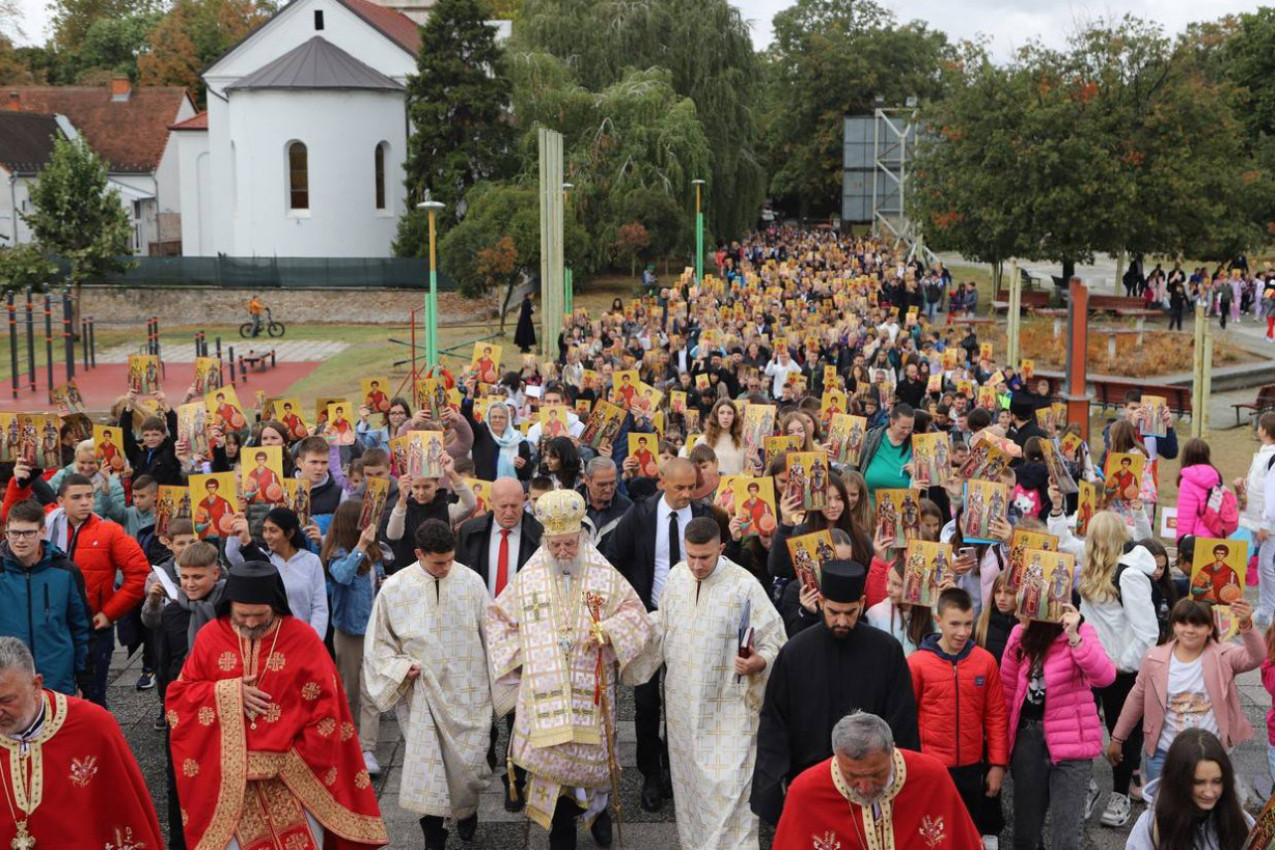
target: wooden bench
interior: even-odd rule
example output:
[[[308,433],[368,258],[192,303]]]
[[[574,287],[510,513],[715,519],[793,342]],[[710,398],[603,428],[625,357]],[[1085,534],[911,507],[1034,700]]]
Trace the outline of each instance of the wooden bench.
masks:
[[[276,366],[276,351],[272,349],[267,352],[259,352],[251,351],[238,357],[239,374],[241,382],[246,382],[249,369],[260,372],[264,372]]]
[[[1122,336],[1136,336],[1139,346],[1142,341],[1142,333],[1141,329],[1125,328],[1091,328],[1090,333],[1094,335],[1106,335],[1108,356],[1110,360],[1115,361],[1118,355],[1118,339]]]
[[[1164,397],[1171,412],[1181,416],[1190,416],[1192,412],[1191,388],[1187,386],[1152,383],[1136,379],[1097,377],[1090,377],[1095,389],[1095,396],[1093,402],[1103,409],[1121,407],[1125,404],[1125,396],[1131,390],[1138,390],[1144,395],[1154,395]]]
[[[1145,310],[1145,302],[1142,298],[1095,294],[1091,294],[1089,298],[1088,309],[1097,312],[1109,312],[1116,313],[1121,310]]]
[[[1036,311],[1042,308],[1048,308],[1050,301],[1050,293],[1041,291],[1023,291],[1020,295],[1022,308],[1031,311]],[[1009,304],[1009,291],[1003,290],[996,292],[992,304],[993,310],[998,313],[1007,312]]]
[[[1264,413],[1275,409],[1275,385],[1267,385],[1260,388],[1255,401],[1251,403],[1237,403],[1232,405],[1236,415],[1237,426],[1241,423],[1240,416],[1242,411],[1247,411],[1254,428],[1259,417]]]

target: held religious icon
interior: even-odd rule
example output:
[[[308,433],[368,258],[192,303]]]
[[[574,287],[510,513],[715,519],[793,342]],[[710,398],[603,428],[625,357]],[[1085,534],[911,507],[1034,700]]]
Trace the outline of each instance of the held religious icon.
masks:
[[[1196,600],[1228,605],[1243,598],[1244,581],[1248,562],[1248,542],[1242,540],[1220,539],[1196,537],[1189,590],[1190,597]]]
[[[937,601],[940,591],[940,587],[944,580],[952,578],[953,548],[950,544],[925,541],[915,539],[909,541],[904,555],[903,602],[916,605],[931,606]]]
[[[1036,620],[1048,622],[1060,622],[1066,606],[1071,604],[1075,572],[1075,559],[1072,554],[1035,549],[1026,549],[1023,555],[1025,565],[1021,575],[1016,616],[1028,620]]]

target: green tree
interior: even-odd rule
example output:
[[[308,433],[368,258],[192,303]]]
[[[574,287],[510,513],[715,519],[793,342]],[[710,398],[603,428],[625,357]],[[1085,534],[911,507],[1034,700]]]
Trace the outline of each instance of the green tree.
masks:
[[[952,247],[992,262],[1011,253],[1062,263],[1065,277],[1096,254],[1143,253],[1222,257],[1253,243],[1259,235],[1248,215],[1258,174],[1243,146],[1242,130],[1231,109],[1228,88],[1210,81],[1190,54],[1174,48],[1157,27],[1130,17],[1094,25],[1075,36],[1064,53],[1034,45],[1025,49],[1007,67],[993,70],[981,59],[957,68],[956,91],[924,112],[932,141],[919,146],[909,204],[933,248]]]
[[[618,227],[636,219],[648,227],[660,227],[659,246],[673,248],[681,244],[677,232],[689,233],[692,225],[685,198],[693,198],[692,179],[709,172],[714,154],[693,102],[674,91],[669,70],[656,68],[640,71],[631,69],[620,81],[596,93],[577,84],[563,61],[545,54],[522,55],[514,65],[514,112],[528,129],[521,140],[522,182],[531,185],[538,179],[536,126],[548,126],[563,133],[567,180],[574,185],[569,198],[573,216],[590,223],[588,254],[572,266],[580,274],[614,264]]]
[[[162,12],[164,4],[161,0],[51,0],[48,7],[52,15],[53,44],[61,51],[74,51],[82,48],[91,28],[96,22],[104,20],[119,20],[140,14],[147,15]]]
[[[408,113],[413,129],[404,166],[410,208],[401,220],[395,252],[403,256],[416,241],[413,233],[421,229],[421,218],[414,205],[426,195],[446,205],[439,217],[439,226],[444,233],[466,213],[462,202],[470,188],[483,180],[497,180],[506,177],[512,164],[513,129],[508,114],[511,88],[503,52],[496,42],[494,29],[485,23],[485,9],[477,0],[440,0],[432,9],[427,23],[422,27],[416,74],[407,79]]]
[[[138,57],[149,49],[150,36],[163,16],[157,12],[140,12],[122,17],[107,17],[95,21],[88,27],[79,50],[67,53],[59,71],[60,77],[69,84],[90,82],[93,75],[126,73],[133,82],[138,82],[140,74],[137,65]]]
[[[0,249],[0,292],[21,291],[30,286],[33,290],[42,291],[57,278],[58,265],[50,258],[42,247],[33,243],[23,243],[12,247]]]
[[[522,279],[538,279],[540,267],[539,200],[537,190],[505,184],[483,183],[472,188],[467,197],[468,210],[464,220],[451,228],[439,245],[440,266],[457,284],[463,296],[470,298],[483,298],[496,286],[503,283],[506,287],[501,310],[502,326],[513,289]],[[587,241],[585,229],[573,218],[567,217],[564,238],[564,251],[567,266],[581,269]],[[509,255],[504,239],[511,240],[514,268],[505,271],[503,262]]]
[[[1275,183],[1270,179],[1275,173],[1275,81],[1270,72],[1270,57],[1275,54],[1275,8],[1261,7],[1256,11],[1210,24],[1201,24],[1189,31],[1182,41],[1187,48],[1194,48],[1202,60],[1204,71],[1214,78],[1232,84],[1234,112],[1243,125],[1246,146],[1255,158],[1263,178],[1252,184],[1255,196],[1250,207],[1254,220],[1270,235],[1275,235]]]
[[[711,227],[726,238],[740,235],[756,221],[765,194],[766,178],[759,153],[758,104],[761,94],[761,66],[752,48],[747,24],[727,0],[648,0],[643,3],[589,0],[526,0],[514,40],[514,54],[548,53],[562,60],[581,89],[599,94],[629,78],[633,69],[667,69],[673,93],[690,100],[714,155],[693,177],[708,180],[705,213]],[[693,192],[676,196],[687,209],[693,208]]]
[[[205,87],[200,75],[205,68],[266,21],[274,8],[274,3],[252,0],[177,0],[148,36],[149,49],[136,60],[143,85],[186,87],[199,108],[203,108],[206,101]]]
[[[871,112],[879,102],[890,107],[904,106],[911,97],[925,102],[942,94],[941,64],[951,55],[946,37],[918,21],[899,26],[890,12],[871,0],[801,0],[774,16],[775,37],[767,56],[765,101],[762,129],[766,158],[771,167],[770,191],[783,207],[806,217],[824,217],[840,210],[843,173],[844,116]]]
[[[128,258],[132,227],[117,190],[109,188],[106,166],[82,139],[73,140],[55,139],[54,150],[30,191],[33,212],[21,214],[43,251],[67,261],[70,267],[68,278],[76,287],[76,310],[81,302],[80,292],[83,282],[100,278],[108,273],[126,271],[133,263]]]

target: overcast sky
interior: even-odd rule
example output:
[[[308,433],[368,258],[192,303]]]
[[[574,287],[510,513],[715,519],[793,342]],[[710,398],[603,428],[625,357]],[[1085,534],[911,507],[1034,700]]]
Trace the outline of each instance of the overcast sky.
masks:
[[[972,38],[981,33],[991,37],[994,54],[1005,58],[1018,46],[1037,36],[1052,46],[1062,46],[1077,23],[1105,16],[1118,16],[1127,12],[1160,22],[1170,34],[1176,34],[1191,21],[1215,19],[1225,14],[1254,9],[1259,4],[1253,0],[1111,0],[1101,2],[1083,0],[878,0],[895,12],[900,20],[923,19],[955,40]],[[775,13],[792,4],[792,0],[731,0],[753,24],[753,41],[760,49],[771,41],[771,21]],[[19,0],[24,38],[18,39],[23,43],[44,43],[49,16],[45,0]]]
[[[1077,30],[1077,24],[1103,17],[1116,17],[1128,13],[1160,23],[1170,35],[1175,35],[1191,22],[1216,19],[1226,14],[1252,10],[1259,4],[1253,0],[1110,0],[1106,2],[1086,2],[1082,0],[877,0],[894,12],[901,21],[920,19],[947,33],[952,40],[972,39],[980,33],[991,37],[994,55],[1004,58],[1027,41],[1037,38],[1054,47],[1064,47],[1068,35]],[[753,41],[759,47],[765,47],[771,40],[771,21],[775,13],[793,4],[791,0],[731,0],[753,24]]]

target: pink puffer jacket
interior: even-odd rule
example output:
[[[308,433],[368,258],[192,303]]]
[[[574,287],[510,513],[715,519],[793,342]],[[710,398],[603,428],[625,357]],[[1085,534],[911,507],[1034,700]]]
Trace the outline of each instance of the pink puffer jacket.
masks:
[[[1182,469],[1178,495],[1176,535],[1178,539],[1186,535],[1210,536],[1209,532],[1200,521],[1200,517],[1203,513],[1208,501],[1210,490],[1221,483],[1220,476],[1215,468],[1206,464],[1196,464]]]
[[[1097,758],[1102,752],[1104,730],[1095,705],[1092,689],[1104,687],[1114,682],[1116,670],[1091,626],[1082,623],[1079,629],[1081,643],[1074,649],[1069,646],[1065,633],[1060,635],[1046,651],[1043,668],[1045,683],[1044,727],[1046,743],[1053,763],[1066,760]],[[1009,731],[1010,749],[1012,753],[1022,706],[1027,693],[1031,665],[1018,655],[1024,630],[1020,624],[1012,630],[1003,654],[1000,675],[1010,717]]]

